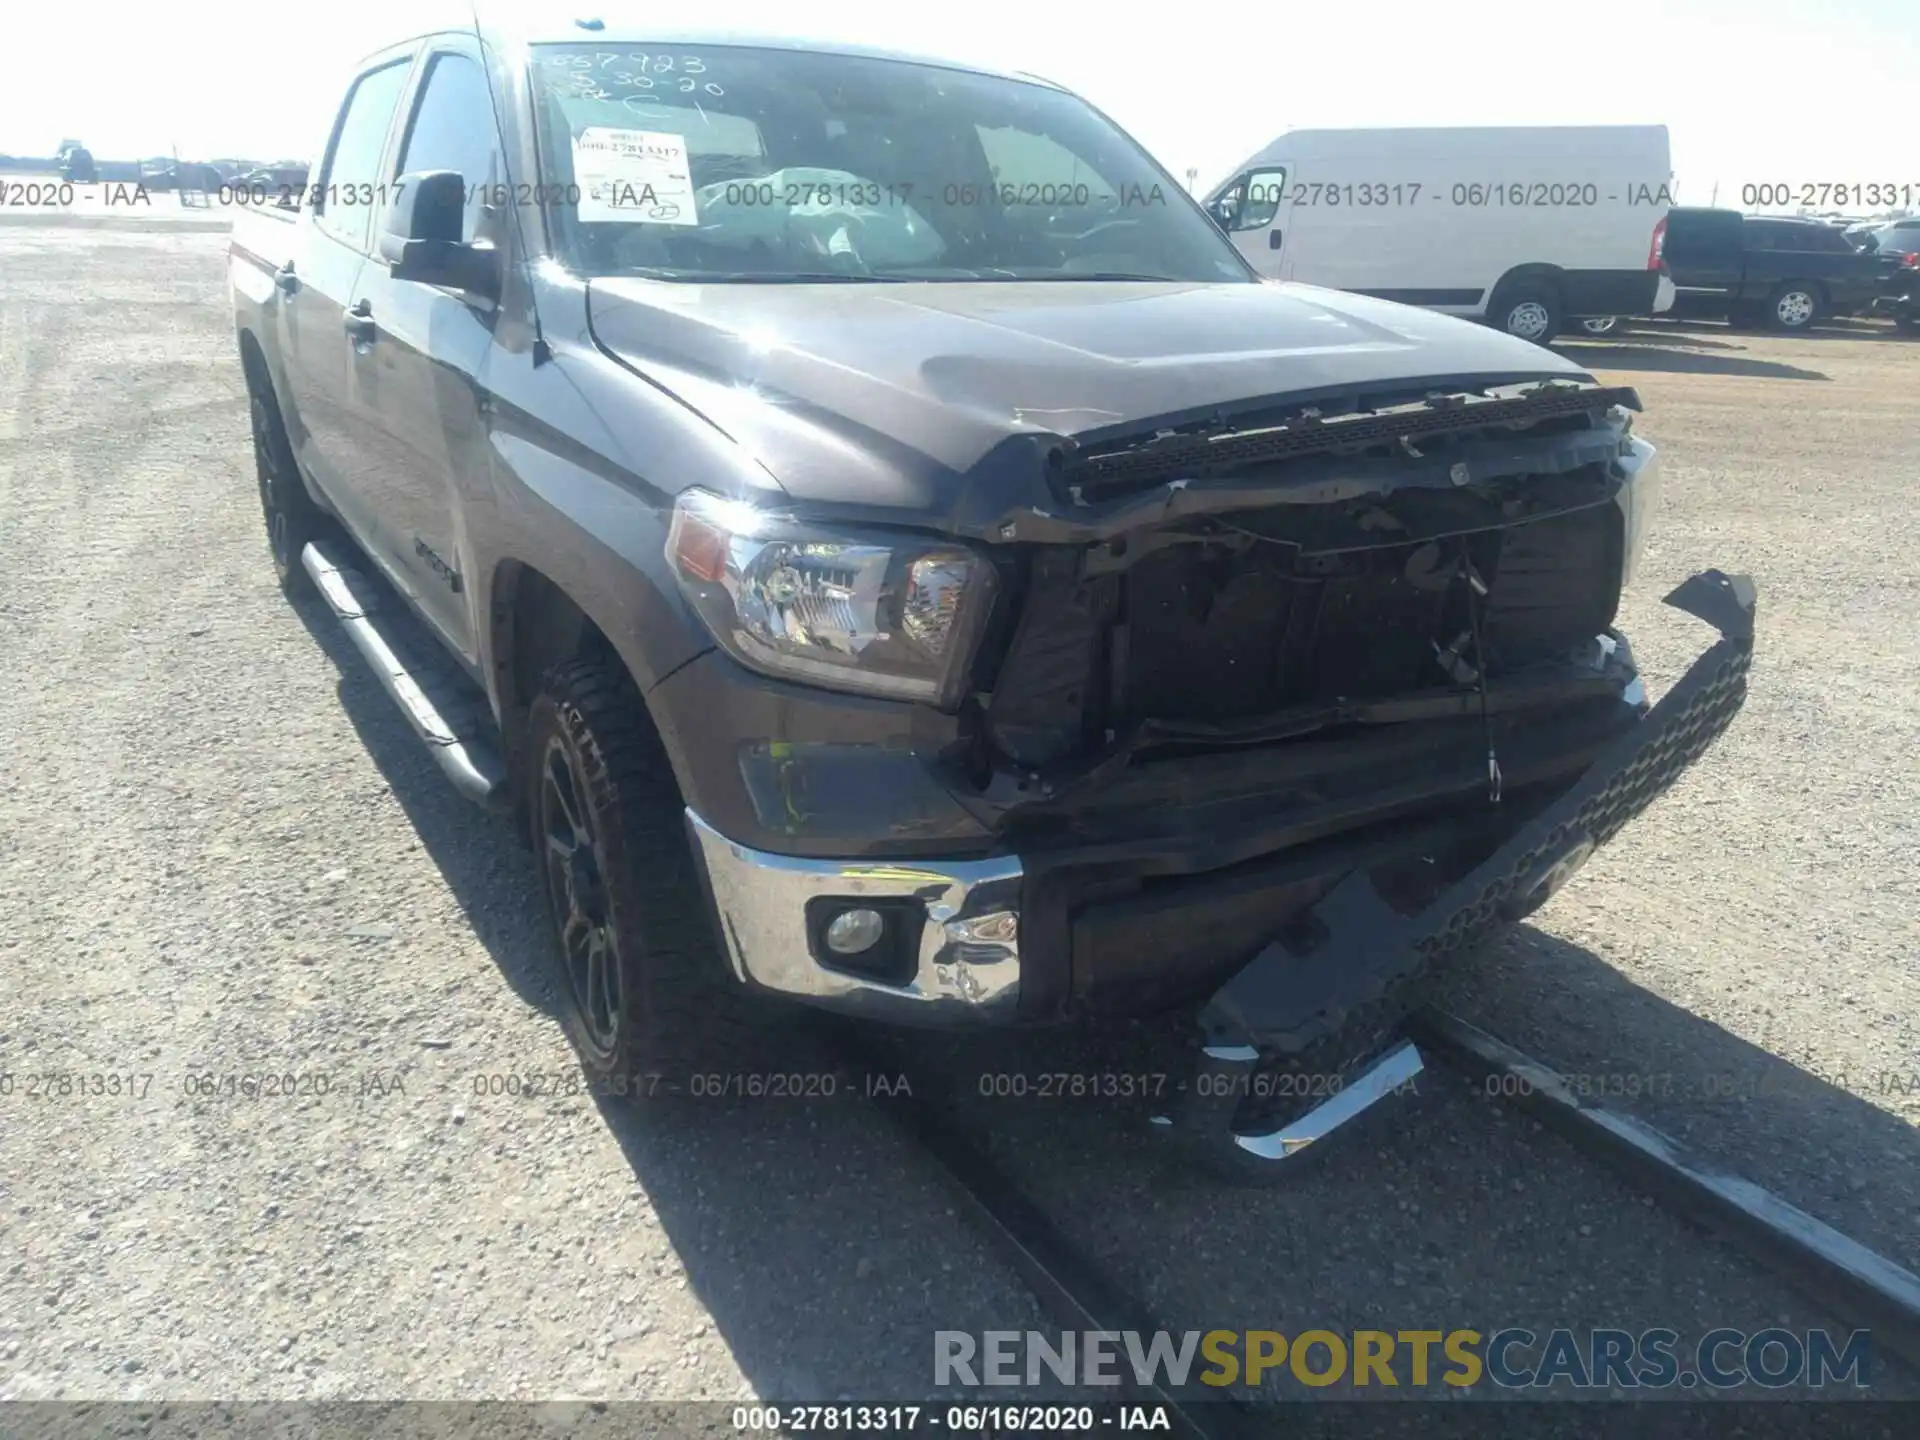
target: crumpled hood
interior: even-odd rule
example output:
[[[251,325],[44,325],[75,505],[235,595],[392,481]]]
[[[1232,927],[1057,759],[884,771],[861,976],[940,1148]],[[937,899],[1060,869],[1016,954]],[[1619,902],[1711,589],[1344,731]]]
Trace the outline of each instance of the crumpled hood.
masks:
[[[1442,380],[1468,386],[1585,374],[1563,357],[1471,322],[1335,291],[1295,285],[1114,282],[702,285],[615,278],[589,284],[590,323],[597,343],[729,434],[796,499],[882,510],[890,518],[936,522],[952,514],[972,486],[1044,496],[1043,459],[1062,436],[1088,438],[1286,398]]]

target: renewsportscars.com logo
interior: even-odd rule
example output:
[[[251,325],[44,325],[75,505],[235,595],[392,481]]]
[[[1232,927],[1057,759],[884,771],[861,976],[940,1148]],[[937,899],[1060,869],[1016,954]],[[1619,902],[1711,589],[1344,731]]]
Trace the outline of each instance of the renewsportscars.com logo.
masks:
[[[1507,1389],[1624,1389],[1869,1386],[1871,1367],[1870,1332],[1857,1329],[1840,1341],[1824,1329],[1711,1330],[1687,1347],[1674,1329],[1627,1330],[1596,1328],[1582,1336],[1564,1327],[1541,1333],[1515,1326],[1486,1334],[1475,1330],[1355,1330],[1151,1332],[936,1331],[933,1375],[938,1386],[1035,1386],[1047,1381],[1086,1386],[1150,1385],[1258,1386],[1272,1377],[1317,1389],[1345,1383],[1354,1388],[1495,1385]]]

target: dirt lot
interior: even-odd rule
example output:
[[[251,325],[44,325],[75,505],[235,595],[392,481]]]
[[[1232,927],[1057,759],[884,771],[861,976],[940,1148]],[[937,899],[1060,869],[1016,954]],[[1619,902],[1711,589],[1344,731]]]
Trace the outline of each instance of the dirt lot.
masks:
[[[217,236],[35,226],[0,230],[0,648],[12,680],[0,718],[0,1072],[17,1078],[0,1100],[0,1397],[918,1397],[930,1392],[933,1330],[1037,1327],[1032,1300],[959,1221],[925,1162],[855,1096],[823,1104],[693,1105],[647,1121],[573,1097],[494,1094],[501,1076],[566,1073],[529,864],[511,834],[454,796],[330,622],[280,600],[261,536]],[[1639,385],[1667,460],[1664,514],[1622,621],[1655,682],[1670,680],[1710,636],[1657,597],[1704,564],[1751,571],[1760,585],[1761,644],[1746,713],[1709,758],[1508,945],[1456,979],[1457,1008],[1570,1073],[1661,1075],[1633,1107],[1892,1256],[1920,1254],[1920,835],[1919,566],[1920,346],[1873,333],[1773,339],[1700,326],[1568,346],[1601,373]],[[1828,1323],[1764,1273],[1641,1200],[1525,1120],[1452,1082],[1428,1082],[1380,1135],[1283,1190],[1231,1192],[1174,1170],[1115,1114],[1092,1106],[978,1099],[978,1074],[1065,1054],[1032,1039],[944,1048],[949,1077],[1015,1177],[1175,1327],[1669,1326],[1681,1332]],[[222,1093],[225,1076],[290,1076],[293,1095]],[[1912,1380],[1882,1366],[1876,1393],[1916,1394]]]

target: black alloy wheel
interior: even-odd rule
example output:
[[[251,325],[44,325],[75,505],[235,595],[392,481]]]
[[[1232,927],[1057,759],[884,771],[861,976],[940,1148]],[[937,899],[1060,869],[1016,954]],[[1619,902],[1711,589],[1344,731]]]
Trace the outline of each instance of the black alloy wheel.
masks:
[[[582,798],[586,787],[561,736],[549,737],[540,766],[537,821],[548,900],[558,935],[564,977],[579,1025],[577,1035],[594,1060],[605,1064],[618,1053],[624,1004],[618,937],[613,924],[605,875],[605,862],[596,840],[590,811]]]

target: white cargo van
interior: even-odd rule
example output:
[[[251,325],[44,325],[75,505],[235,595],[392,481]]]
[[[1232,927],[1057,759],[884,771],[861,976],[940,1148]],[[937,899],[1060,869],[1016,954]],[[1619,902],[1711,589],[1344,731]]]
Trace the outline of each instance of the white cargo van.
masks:
[[[1584,318],[1653,314],[1672,306],[1673,290],[1660,263],[1665,216],[1672,202],[1669,142],[1665,126],[1315,130],[1288,132],[1242,164],[1210,197],[1207,206],[1262,275],[1381,297],[1479,319],[1542,344]]]

